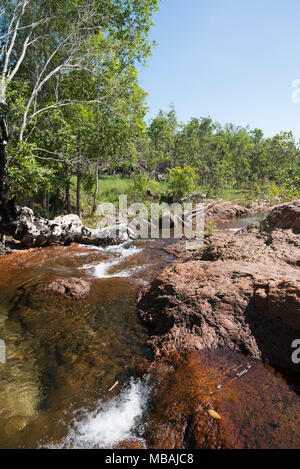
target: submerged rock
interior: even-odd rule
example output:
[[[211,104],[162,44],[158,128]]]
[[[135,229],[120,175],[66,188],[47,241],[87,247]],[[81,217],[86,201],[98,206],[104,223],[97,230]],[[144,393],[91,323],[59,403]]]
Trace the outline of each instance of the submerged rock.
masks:
[[[144,436],[148,449],[263,449],[298,448],[300,443],[300,398],[274,369],[264,366],[260,362],[235,353],[219,349],[197,352],[193,351],[183,356],[175,353],[156,361],[152,366],[149,384],[155,391],[151,395],[148,411],[145,417],[145,427]]]
[[[62,279],[56,280],[47,285],[44,291],[48,293],[59,295],[69,298],[79,299],[83,299],[87,297],[90,291],[91,284],[87,281],[81,279],[75,278],[68,279]]]

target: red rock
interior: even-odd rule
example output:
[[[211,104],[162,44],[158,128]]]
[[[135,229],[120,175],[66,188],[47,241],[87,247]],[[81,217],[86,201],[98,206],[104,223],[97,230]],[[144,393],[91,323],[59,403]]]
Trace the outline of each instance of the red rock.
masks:
[[[265,231],[265,221],[260,225],[255,225],[236,234],[221,238],[217,236],[203,249],[187,255],[188,261],[167,267],[163,272],[140,297],[139,306],[140,316],[151,332],[149,343],[157,358],[177,350],[184,352],[189,350],[221,347],[249,354],[257,358],[262,358],[274,364],[294,368],[291,358],[291,345],[294,339],[300,337],[300,239],[292,230],[275,229],[270,233]],[[278,220],[277,225],[287,226],[297,228],[300,217],[299,201],[292,204],[287,204],[271,212],[271,219]],[[283,214],[285,221],[280,222],[276,214],[278,210]],[[184,243],[181,243],[181,256],[185,259]],[[290,216],[291,211],[296,218]]]
[[[136,450],[145,449],[145,445],[144,445],[143,441],[139,440],[127,440],[117,444],[114,448],[114,449],[121,450]]]
[[[205,213],[206,220],[225,220],[239,217],[244,216],[251,214],[251,210],[238,204],[228,201],[221,201],[216,202],[212,207],[208,209]],[[209,198],[206,203],[210,202]]]
[[[144,435],[148,449],[215,449],[298,448],[300,443],[299,424],[300,401],[283,379],[278,377],[278,373],[270,367],[266,367],[260,362],[235,353],[219,349],[188,353],[184,356],[175,353],[156,361],[152,366],[149,384],[155,389],[149,404]],[[217,414],[221,415],[221,420],[213,418]]]
[[[293,229],[296,233],[300,233],[300,199],[299,199],[292,202],[284,204],[281,204],[273,208],[271,212],[266,219],[262,225],[265,230],[282,229]]]
[[[84,280],[75,278],[71,278],[69,279],[59,279],[52,282],[45,288],[44,292],[63,296],[67,298],[82,299],[86,298],[90,291],[90,287],[91,287],[90,283]]]
[[[152,363],[145,359],[136,365],[135,370],[136,374],[138,377],[142,377],[148,373],[150,368],[151,364]]]

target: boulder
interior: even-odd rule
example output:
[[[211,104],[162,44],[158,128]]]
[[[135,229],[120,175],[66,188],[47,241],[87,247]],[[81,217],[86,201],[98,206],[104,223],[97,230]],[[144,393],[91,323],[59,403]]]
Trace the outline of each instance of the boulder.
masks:
[[[205,213],[206,215],[206,220],[226,220],[246,216],[252,213],[250,209],[238,204],[228,201],[216,200],[216,202],[212,204],[212,206],[207,209]],[[207,199],[205,203],[210,205],[213,199]]]
[[[53,244],[60,244],[67,245],[74,242],[89,245],[97,245],[116,244],[125,241],[132,236],[127,224],[118,224],[114,226],[109,226],[105,228],[93,229],[84,226],[77,215],[67,215],[58,217],[53,220],[50,220],[35,216],[32,210],[26,207],[15,207],[14,216],[8,220],[0,217],[0,232],[6,235],[10,235],[15,239],[20,241],[24,247],[42,247]]]
[[[299,199],[292,202],[275,206],[262,224],[262,229],[266,231],[271,231],[275,229],[292,229],[296,233],[300,234],[300,199]]]
[[[62,296],[66,298],[79,299],[83,299],[87,297],[90,291],[91,286],[90,282],[81,279],[75,278],[68,279],[59,279],[51,282],[45,287],[44,292],[57,295]]]

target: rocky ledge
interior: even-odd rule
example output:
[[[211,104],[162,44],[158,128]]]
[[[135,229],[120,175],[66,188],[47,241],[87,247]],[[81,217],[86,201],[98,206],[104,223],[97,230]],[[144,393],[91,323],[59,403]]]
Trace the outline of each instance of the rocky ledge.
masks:
[[[54,244],[59,244],[68,245],[72,243],[81,243],[87,245],[96,245],[98,246],[110,244],[117,244],[131,238],[134,239],[134,233],[128,224],[123,223],[99,229],[91,229],[83,225],[83,224],[78,216],[71,214],[57,217],[53,220],[49,220],[41,217],[36,217],[30,208],[16,206],[13,213],[7,220],[5,217],[0,218],[0,233],[6,235],[13,237],[14,240],[20,241],[20,245],[25,248],[38,247],[43,247]]]
[[[250,216],[256,213],[263,213],[267,211],[271,204],[267,201],[262,200],[262,201],[257,200],[252,201],[248,201],[247,206],[245,206],[245,202],[240,202],[240,203],[229,201],[220,200],[206,199],[204,203],[207,208],[205,214],[207,221],[222,221],[222,222],[231,220],[235,218],[244,217]]]
[[[219,347],[230,350],[244,353],[271,363],[299,371],[299,367],[292,362],[292,342],[300,336],[300,199],[296,201],[274,207],[266,219],[259,224],[255,224],[232,235],[217,235],[211,238],[203,249],[192,253],[185,250],[185,243],[181,243],[173,250],[181,260],[166,268],[141,295],[138,304],[141,320],[149,327],[150,335],[149,343],[157,359],[176,351],[185,352],[192,350],[215,349]]]

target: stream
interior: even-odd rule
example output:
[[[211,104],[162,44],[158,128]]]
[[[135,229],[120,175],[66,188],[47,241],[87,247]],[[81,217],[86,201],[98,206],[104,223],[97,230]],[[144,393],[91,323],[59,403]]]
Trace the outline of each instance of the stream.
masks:
[[[0,365],[0,448],[111,448],[126,440],[142,440],[144,424],[147,420],[147,405],[154,390],[149,387],[147,378],[137,379],[134,367],[144,359],[152,359],[146,344],[148,332],[138,319],[136,308],[136,300],[141,287],[148,284],[173,258],[162,249],[173,240],[133,241],[104,248],[72,245],[68,247],[56,246],[19,252],[0,258],[0,338],[6,342],[6,363]],[[242,447],[300,447],[300,387],[298,378],[282,370],[275,370],[238,354],[210,350],[206,355],[206,375],[214,381],[214,369],[218,369],[218,389],[225,389],[223,412],[228,414],[228,429],[232,432],[232,425],[243,439]],[[67,299],[45,293],[44,289],[52,280],[70,277],[91,281],[91,290],[86,300]],[[217,229],[238,229],[260,218],[232,222]],[[227,383],[239,379],[240,394],[234,398]],[[193,357],[193,367],[197,366]]]

